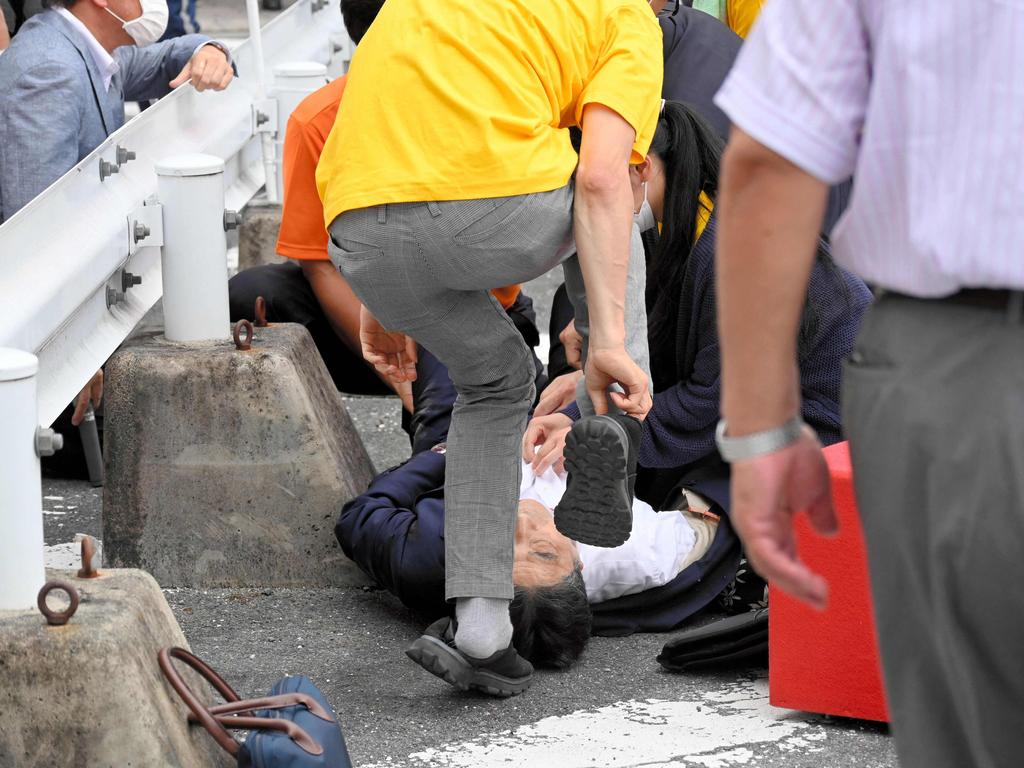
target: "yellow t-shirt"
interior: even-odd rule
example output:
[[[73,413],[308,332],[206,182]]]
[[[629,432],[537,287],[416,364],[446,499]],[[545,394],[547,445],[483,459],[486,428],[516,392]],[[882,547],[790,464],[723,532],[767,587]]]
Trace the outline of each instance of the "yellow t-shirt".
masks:
[[[660,103],[663,64],[660,26],[646,0],[404,0],[386,3],[356,50],[339,113],[318,165],[317,182],[328,226],[343,211],[387,203],[491,198],[554,190],[567,184],[577,162],[566,128],[579,124],[584,106],[595,102],[616,111],[637,131],[632,161],[642,161],[655,131]]]
[[[728,0],[726,16],[726,23],[736,34],[743,38],[747,37],[764,4],[765,0]]]

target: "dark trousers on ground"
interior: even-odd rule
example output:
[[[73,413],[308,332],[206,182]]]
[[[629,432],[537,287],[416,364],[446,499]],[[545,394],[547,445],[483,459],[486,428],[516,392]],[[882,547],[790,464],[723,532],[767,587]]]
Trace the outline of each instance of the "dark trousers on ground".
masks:
[[[363,359],[340,339],[331,326],[299,265],[288,262],[280,264],[258,266],[239,273],[229,281],[230,320],[253,319],[256,298],[262,296],[265,301],[268,322],[288,322],[302,324],[309,331],[331,377],[339,391],[351,394],[385,396],[393,394]],[[417,368],[417,379],[413,384],[414,413],[410,415],[403,408],[403,428],[409,434],[413,453],[427,450],[446,440],[453,407],[457,394],[446,369],[431,353],[420,347]],[[534,349],[540,341],[532,301],[522,293],[506,312],[529,346]],[[542,365],[534,354],[537,392],[541,391],[546,382]]]
[[[858,501],[866,537],[886,689],[901,765],[905,768],[1004,768],[1020,765],[1024,754],[1024,593],[1019,586],[1024,578],[1024,331],[1019,303],[1003,310],[960,305],[946,301],[925,301],[887,294],[869,311],[845,374],[843,423],[850,439]]]

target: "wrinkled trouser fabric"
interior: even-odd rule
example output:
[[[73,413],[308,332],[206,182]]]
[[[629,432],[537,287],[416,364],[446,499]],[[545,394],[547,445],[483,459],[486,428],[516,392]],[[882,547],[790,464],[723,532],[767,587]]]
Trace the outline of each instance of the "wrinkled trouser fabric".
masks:
[[[550,192],[476,200],[382,205],[346,212],[332,222],[330,256],[358,296],[386,328],[407,333],[445,364],[458,393],[448,438],[446,481],[446,598],[481,597],[511,599],[514,533],[520,480],[520,445],[535,392],[532,356],[522,336],[488,290],[533,279],[562,263],[577,317],[585,330],[586,314],[582,275],[572,247],[572,185]],[[626,311],[628,351],[647,370],[643,253],[638,234],[634,233]]]
[[[865,532],[886,690],[901,765],[911,768],[1001,768],[1020,764],[1024,741],[1021,718],[1024,695],[1024,593],[1019,587],[1024,575],[1024,329],[1018,313],[887,295],[869,310],[844,376],[843,423],[850,440],[857,498]]]

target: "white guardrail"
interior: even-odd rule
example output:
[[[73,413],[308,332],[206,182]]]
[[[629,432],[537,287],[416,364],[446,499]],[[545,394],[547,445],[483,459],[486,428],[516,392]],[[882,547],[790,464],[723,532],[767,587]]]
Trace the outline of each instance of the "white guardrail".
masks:
[[[262,97],[254,51],[260,45],[249,38],[232,51],[239,75],[225,92],[199,92],[183,86],[128,122],[81,162],[0,227],[0,346],[32,352],[38,357],[38,424],[49,425],[162,296],[161,267],[161,226],[143,204],[155,200],[158,185],[154,166],[167,157],[188,153],[212,155],[224,160],[225,208],[239,210],[265,183],[261,142],[270,138],[257,127],[257,113],[277,109]],[[344,32],[337,0],[301,0],[262,29],[262,46],[268,91],[273,95],[272,74],[276,65],[292,62],[320,62],[337,75],[351,56],[352,46]],[[142,278],[141,283],[123,292],[123,272]],[[277,130],[278,118],[268,114],[271,131]]]

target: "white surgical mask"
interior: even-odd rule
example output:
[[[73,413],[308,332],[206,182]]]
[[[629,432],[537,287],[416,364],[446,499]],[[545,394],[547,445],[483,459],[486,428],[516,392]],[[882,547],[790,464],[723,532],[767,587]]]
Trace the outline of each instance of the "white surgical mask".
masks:
[[[656,219],[647,197],[647,182],[643,182],[644,198],[639,210],[634,212],[634,220],[641,234],[653,228],[657,225]]]
[[[134,40],[136,47],[144,47],[156,42],[163,34],[168,23],[169,13],[166,0],[140,0],[142,12],[139,17],[127,21],[121,18],[107,7],[106,11],[122,23],[123,30]]]

